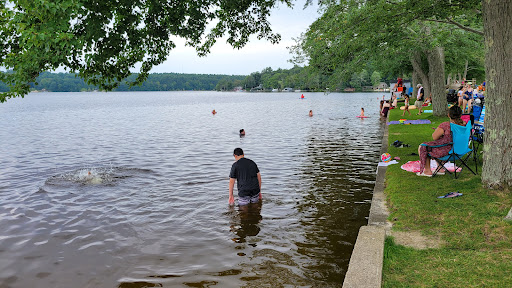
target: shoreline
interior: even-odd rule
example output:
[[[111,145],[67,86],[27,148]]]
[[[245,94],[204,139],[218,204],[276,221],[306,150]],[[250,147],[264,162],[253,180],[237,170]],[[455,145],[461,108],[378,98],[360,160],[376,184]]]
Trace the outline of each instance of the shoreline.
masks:
[[[377,172],[370,210],[368,222],[367,226],[361,226],[353,250],[343,284],[342,288],[359,287],[370,288],[382,286],[382,278],[384,250],[384,244],[387,232],[391,229],[392,224],[387,220],[389,213],[386,204],[386,197],[384,193],[385,185],[386,166],[377,166]],[[381,125],[384,125],[380,155],[388,151],[388,127],[386,118]]]

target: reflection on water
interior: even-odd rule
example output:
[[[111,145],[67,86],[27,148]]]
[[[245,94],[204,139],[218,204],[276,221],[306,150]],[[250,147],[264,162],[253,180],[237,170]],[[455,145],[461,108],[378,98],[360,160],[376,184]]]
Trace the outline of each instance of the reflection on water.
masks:
[[[304,185],[308,188],[303,201],[296,206],[303,216],[301,222],[305,230],[305,241],[298,242],[299,252],[304,255],[315,255],[306,266],[310,276],[317,280],[332,283],[342,283],[357,234],[358,228],[366,224],[375,177],[374,163],[379,141],[368,137],[357,126],[349,129],[330,129],[318,128],[319,131],[312,131],[307,141],[307,160],[304,164],[303,173]]]
[[[259,203],[251,203],[247,205],[242,206],[238,206],[238,211],[235,211],[235,206],[230,206],[229,213],[232,217],[230,223],[230,231],[237,235],[237,237],[233,238],[233,241],[237,243],[245,243],[247,236],[256,236],[260,231],[259,223],[262,219],[261,213],[262,203],[258,202]],[[252,243],[248,244],[256,248],[256,244]],[[240,252],[240,256],[244,256],[246,255]]]
[[[135,93],[38,93],[0,105],[0,122],[11,124],[1,128],[0,177],[0,287],[297,287],[340,287],[359,227],[366,224],[382,132],[378,115],[378,104],[373,94],[310,93],[302,100],[292,93],[141,92]],[[234,147],[242,147],[247,157],[255,161],[261,171],[263,202],[242,207],[228,205],[228,177]],[[361,107],[366,107],[370,118],[356,119]],[[244,138],[239,135],[240,127],[248,132]],[[213,117],[210,112],[215,108],[219,113]],[[314,117],[307,116],[309,109],[314,111]]]

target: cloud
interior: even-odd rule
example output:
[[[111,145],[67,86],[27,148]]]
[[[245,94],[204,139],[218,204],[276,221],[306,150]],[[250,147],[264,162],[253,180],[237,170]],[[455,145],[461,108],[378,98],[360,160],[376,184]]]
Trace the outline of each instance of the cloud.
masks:
[[[297,1],[293,9],[288,8],[287,6],[282,4],[272,11],[269,21],[274,32],[281,34],[282,38],[281,43],[273,45],[269,42],[264,40],[258,40],[254,35],[246,46],[239,50],[232,48],[229,44],[225,43],[225,39],[219,39],[216,44],[212,47],[211,53],[206,57],[198,57],[194,48],[184,46],[184,41],[180,39],[176,40],[177,47],[172,51],[165,62],[153,68],[151,72],[158,73],[172,72],[179,73],[210,74],[247,75],[253,72],[260,71],[267,67],[274,69],[281,68],[290,68],[294,65],[288,62],[291,56],[286,48],[296,43],[291,39],[298,37],[302,33],[306,31],[310,24],[314,22],[319,16],[316,5],[311,6],[304,10],[302,9],[305,1]]]

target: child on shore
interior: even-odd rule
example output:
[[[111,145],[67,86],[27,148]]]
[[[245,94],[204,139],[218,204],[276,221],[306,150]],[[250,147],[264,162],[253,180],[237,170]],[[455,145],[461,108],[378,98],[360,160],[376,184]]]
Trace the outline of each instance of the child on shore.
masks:
[[[409,113],[410,116],[411,114],[409,110],[409,97],[406,93],[404,96],[405,101],[404,99],[405,106],[404,104],[404,111],[402,115],[403,116],[404,116],[406,111]]]

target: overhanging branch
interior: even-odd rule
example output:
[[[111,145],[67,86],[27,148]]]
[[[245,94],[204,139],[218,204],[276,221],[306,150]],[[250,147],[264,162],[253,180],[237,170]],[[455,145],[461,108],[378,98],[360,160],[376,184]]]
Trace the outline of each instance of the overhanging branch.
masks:
[[[473,28],[465,26],[455,21],[450,18],[446,18],[446,21],[442,20],[432,19],[421,19],[424,21],[436,22],[438,23],[451,24],[456,26],[464,30],[483,36],[483,31],[477,30]]]

